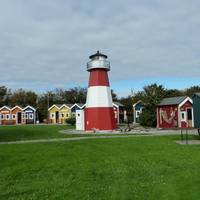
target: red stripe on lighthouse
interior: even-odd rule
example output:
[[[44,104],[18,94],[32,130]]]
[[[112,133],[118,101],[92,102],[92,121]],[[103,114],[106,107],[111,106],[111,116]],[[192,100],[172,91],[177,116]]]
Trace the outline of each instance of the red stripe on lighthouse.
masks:
[[[109,86],[109,81],[107,71],[104,69],[100,69],[96,68],[98,69],[93,69],[90,71],[89,86],[89,87],[92,86]]]
[[[114,115],[114,111],[113,108],[107,108],[105,107],[99,108],[95,107],[97,108],[86,108],[85,111],[85,130],[87,131],[95,129],[100,130],[113,130],[117,127],[116,126]]]

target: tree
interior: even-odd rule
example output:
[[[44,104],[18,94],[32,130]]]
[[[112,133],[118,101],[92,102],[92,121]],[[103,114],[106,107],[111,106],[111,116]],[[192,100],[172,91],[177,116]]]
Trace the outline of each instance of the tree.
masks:
[[[200,92],[200,86],[193,86],[191,87],[187,89],[186,88],[185,95],[192,97],[191,96],[195,93]]]
[[[7,97],[8,91],[8,89],[4,86],[0,86],[0,106],[4,106],[7,100],[8,96]]]
[[[112,100],[114,101],[118,101],[118,99],[117,94],[113,91],[115,90],[111,89]]]
[[[19,89],[10,94],[9,105],[14,106],[18,105],[24,107],[28,105],[35,107],[36,107],[37,94],[35,92],[23,90],[24,89]]]
[[[142,100],[145,105],[145,109],[144,110],[140,115],[140,121],[141,125],[146,126],[156,126],[156,109],[157,105],[166,95],[166,90],[162,85],[152,84],[151,85],[145,86],[143,89],[143,95],[141,100]]]

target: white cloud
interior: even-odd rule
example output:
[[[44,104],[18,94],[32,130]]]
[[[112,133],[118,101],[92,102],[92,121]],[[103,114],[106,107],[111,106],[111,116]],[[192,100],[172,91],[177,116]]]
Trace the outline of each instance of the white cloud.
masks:
[[[200,32],[200,11],[199,13],[200,2],[196,0],[170,0],[166,1],[152,0],[153,1],[145,0],[98,1],[84,0],[75,1],[53,0],[34,1],[28,0],[14,1],[0,0],[0,59],[1,83],[13,87],[24,87],[36,89],[71,85],[86,84],[88,76],[86,69],[86,64],[89,55],[99,50],[108,55],[112,65],[110,76],[113,81],[139,78],[148,78],[164,76],[185,77],[183,76],[194,77],[200,76],[200,72],[199,68],[200,62],[199,56]]]

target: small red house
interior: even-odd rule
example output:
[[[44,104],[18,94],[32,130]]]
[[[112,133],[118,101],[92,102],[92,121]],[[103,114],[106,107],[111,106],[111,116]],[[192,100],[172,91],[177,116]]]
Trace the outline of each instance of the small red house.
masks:
[[[189,128],[194,127],[193,112],[193,102],[191,98],[184,96],[180,96],[182,97],[177,97],[167,98],[163,99],[157,107],[157,128],[169,129],[172,128]]]

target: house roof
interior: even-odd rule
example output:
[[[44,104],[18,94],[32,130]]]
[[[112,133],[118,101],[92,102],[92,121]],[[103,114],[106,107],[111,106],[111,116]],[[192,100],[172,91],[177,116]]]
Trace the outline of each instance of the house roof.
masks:
[[[133,104],[133,108],[134,107],[138,104],[141,103],[143,106],[143,104],[142,100],[138,100],[137,102]]]
[[[25,110],[29,108],[30,109],[34,111],[35,111],[37,110],[33,107],[29,105],[23,108],[23,110]]]
[[[182,102],[188,97],[185,96],[182,96],[178,97],[164,98],[158,105],[158,106],[171,105],[178,105]]]
[[[112,103],[120,107],[126,107],[124,105],[119,102],[114,102]]]
[[[85,105],[86,104],[78,103],[74,103],[76,104],[72,104],[71,109],[76,106],[78,106],[81,110]]]
[[[2,106],[0,109],[1,110],[5,108],[5,109],[10,110],[11,110],[11,107],[7,106]]]

